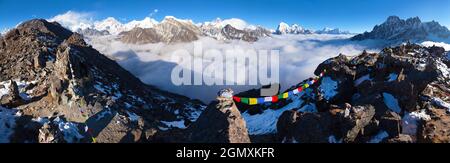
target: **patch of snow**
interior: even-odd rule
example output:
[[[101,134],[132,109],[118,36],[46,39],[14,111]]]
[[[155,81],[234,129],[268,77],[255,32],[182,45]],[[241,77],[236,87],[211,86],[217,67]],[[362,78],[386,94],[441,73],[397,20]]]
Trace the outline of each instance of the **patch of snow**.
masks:
[[[431,119],[431,117],[425,113],[425,110],[420,110],[422,111],[418,111],[409,113],[408,112],[403,116],[401,125],[402,127],[402,133],[405,134],[413,136],[415,136],[417,131],[418,126],[417,125],[419,124],[417,124],[419,120],[424,120],[426,121]]]
[[[126,112],[128,115],[128,117],[131,121],[136,122],[139,120],[139,116],[132,112],[126,111]]]
[[[6,143],[10,142],[9,138],[13,132],[13,128],[15,127],[16,123],[16,113],[17,111],[12,109],[8,109],[0,106],[0,143]]]
[[[100,121],[98,120],[102,119],[107,115],[112,115],[112,113],[110,109],[105,109],[101,111],[100,110],[100,114],[99,112],[95,118],[96,121]]]
[[[244,112],[242,115],[246,123],[247,128],[250,135],[261,135],[270,133],[274,133],[277,131],[276,128],[276,124],[279,117],[284,111],[289,110],[295,109],[299,107],[303,104],[303,100],[300,99],[301,95],[305,94],[305,91],[301,92],[303,93],[298,94],[298,98],[292,100],[294,101],[281,108],[276,110],[270,109],[265,110],[263,113],[259,114],[251,115],[247,112]],[[306,107],[305,110],[306,112]]]
[[[187,108],[185,109],[189,111],[187,117],[189,120],[193,122],[196,121],[201,114],[206,108],[206,106],[202,106],[204,105],[200,106],[200,108],[196,108],[192,106],[187,107]],[[180,110],[175,110],[178,111]],[[177,114],[179,113],[174,113]]]
[[[440,107],[447,109],[448,112],[450,112],[450,103],[448,103],[439,98],[435,97],[434,96],[431,100],[433,103],[434,104],[439,106]]]
[[[8,81],[2,81],[4,82],[0,82],[0,85],[3,85],[3,88],[0,88],[0,98],[5,95],[9,94],[9,90],[10,92],[9,88],[11,83]]]
[[[101,92],[105,94],[107,94],[106,90],[103,88],[103,84],[99,82],[96,82],[98,83],[94,85],[94,88]]]
[[[437,69],[440,71],[441,71],[442,76],[446,79],[450,79],[450,71],[449,73],[450,69],[447,66],[447,65],[442,62],[443,61],[437,60],[436,65],[437,65]]]
[[[123,96],[121,92],[119,91],[117,91],[113,94],[112,99],[112,100],[116,101],[116,100],[121,98]]]
[[[328,138],[328,142],[331,143],[342,143],[343,141],[343,139],[342,138],[338,140],[336,139],[334,135],[330,135]]]
[[[388,93],[383,93],[383,97],[385,105],[391,110],[397,113],[400,113],[401,111],[401,109],[398,103],[398,100],[392,95]]]
[[[361,77],[354,81],[354,85],[357,86],[361,84],[363,82],[367,80],[372,81],[371,77],[370,79],[370,74],[366,74],[368,75],[365,75]]]
[[[63,134],[64,138],[68,143],[73,143],[78,142],[80,142],[78,141],[85,137],[84,136],[80,134],[78,129],[77,125],[71,122],[66,122],[58,117],[53,120],[53,123],[57,124],[59,129]]]
[[[386,131],[381,131],[376,135],[369,141],[366,143],[379,143],[384,139],[390,136],[389,135]]]
[[[387,82],[391,82],[396,80],[398,78],[398,74],[394,73],[390,73],[387,79]]]
[[[320,92],[321,92],[326,100],[329,100],[334,97],[337,93],[336,88],[337,90],[338,84],[338,83],[339,82],[335,81],[329,77],[323,77],[321,84],[319,87]]]
[[[159,129],[163,131],[165,131],[169,129],[170,128],[166,128],[164,127],[158,126]]]
[[[43,125],[43,124],[48,123],[50,122],[48,118],[45,118],[40,117],[36,118],[33,118],[32,121],[39,123]]]
[[[172,122],[164,121],[160,121],[169,127],[174,128],[174,127],[176,128],[185,129],[186,127],[184,123],[184,120],[181,120],[177,121],[170,121]]]

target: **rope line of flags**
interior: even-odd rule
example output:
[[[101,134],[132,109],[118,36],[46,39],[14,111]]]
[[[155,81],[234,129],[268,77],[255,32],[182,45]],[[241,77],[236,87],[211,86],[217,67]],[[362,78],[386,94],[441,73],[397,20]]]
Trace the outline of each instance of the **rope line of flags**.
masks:
[[[319,76],[314,78],[313,79],[306,82],[302,85],[295,89],[287,92],[282,93],[278,95],[271,96],[265,97],[253,98],[243,97],[233,96],[233,100],[236,102],[245,104],[250,105],[256,105],[266,103],[275,103],[282,99],[287,99],[287,98],[297,94],[308,88],[315,83],[322,77],[323,77],[326,72],[326,70],[322,71]]]

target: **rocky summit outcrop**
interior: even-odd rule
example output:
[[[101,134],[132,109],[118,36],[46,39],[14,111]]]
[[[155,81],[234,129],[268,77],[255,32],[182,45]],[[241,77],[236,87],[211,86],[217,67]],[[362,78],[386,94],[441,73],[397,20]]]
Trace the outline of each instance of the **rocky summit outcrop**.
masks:
[[[157,42],[170,43],[189,42],[193,41],[198,40],[201,33],[200,28],[195,25],[190,21],[184,20],[180,20],[173,17],[166,17],[162,22],[151,28],[144,28],[136,27],[129,31],[122,32],[118,35],[122,42],[136,44],[159,43]]]
[[[224,39],[231,40],[242,40],[250,42],[254,42],[258,40],[258,37],[253,34],[255,33],[244,31],[245,30],[240,30],[235,28],[228,24],[223,29],[222,27],[221,34],[226,38]]]
[[[307,89],[275,103],[267,103],[263,105],[252,106],[241,104],[237,105],[243,113],[251,137],[260,137],[276,135],[271,141],[275,142],[324,143],[397,143],[422,142],[448,142],[450,138],[448,130],[448,121],[450,109],[450,74],[448,54],[442,47],[425,47],[415,44],[405,43],[400,46],[384,48],[380,53],[369,53],[365,51],[359,55],[351,57],[341,54],[325,61],[318,66],[314,73],[318,75],[325,71],[325,75]],[[244,97],[258,97],[257,92],[247,91],[238,95]],[[307,81],[304,81],[286,91],[296,89]]]
[[[154,141],[159,142],[169,142],[173,143],[178,142],[201,143],[251,143],[247,130],[246,123],[237,108],[232,98],[233,92],[230,88],[224,90],[220,91],[216,101],[211,102],[205,110],[200,116],[197,121],[192,124],[185,130],[172,130],[155,136]]]
[[[155,132],[176,128],[182,128],[186,125],[196,120],[205,107],[201,102],[195,101],[183,96],[172,94],[144,84],[140,80],[111,60],[84,42],[83,38],[80,34],[69,31],[58,24],[41,19],[34,19],[21,24],[7,33],[0,40],[0,92],[2,109],[8,109],[17,113],[13,121],[15,125],[7,130],[12,130],[9,135],[1,134],[3,140],[14,142],[93,142],[94,138],[96,142],[147,142]],[[171,122],[182,122],[179,126],[170,125]]]
[[[423,22],[417,17],[409,18],[405,20],[401,19],[396,16],[390,16],[384,23],[375,26],[372,31],[357,35],[351,38],[352,40],[356,40],[377,39],[381,40],[390,41],[394,43],[399,43],[407,41],[419,42],[420,41],[427,41],[431,40],[433,41],[450,40],[450,31],[445,26],[441,26],[438,22],[434,21],[428,22]]]

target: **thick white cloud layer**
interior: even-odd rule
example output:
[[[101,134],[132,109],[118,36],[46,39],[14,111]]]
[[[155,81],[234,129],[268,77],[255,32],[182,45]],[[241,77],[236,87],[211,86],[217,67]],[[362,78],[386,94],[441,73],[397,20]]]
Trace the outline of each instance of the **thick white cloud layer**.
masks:
[[[78,29],[84,29],[90,27],[92,27],[93,22],[92,15],[91,13],[77,12],[71,11],[67,11],[67,12],[63,14],[57,15],[47,20],[51,21],[55,21],[59,23],[63,26],[70,29],[70,30],[75,31]]]
[[[314,35],[287,35],[264,38],[254,43],[239,41],[224,42],[205,37],[197,41],[189,43],[183,43],[167,45],[162,43],[141,45],[134,45],[124,44],[116,40],[113,36],[99,37],[90,39],[89,43],[95,48],[104,54],[115,59],[126,69],[133,73],[144,82],[172,92],[181,94],[207,102],[214,99],[219,89],[231,87],[236,92],[244,91],[259,86],[208,86],[204,85],[200,86],[177,86],[172,84],[170,76],[173,68],[180,63],[172,61],[173,52],[180,49],[187,50],[193,54],[194,43],[201,43],[203,47],[203,53],[209,49],[217,49],[221,51],[237,48],[237,47],[245,50],[251,49],[258,50],[262,49],[267,50],[279,50],[280,76],[280,80],[282,87],[282,91],[300,82],[309,77],[313,77],[313,72],[320,63],[331,57],[339,55],[340,53],[348,55],[357,55],[366,49],[370,51],[377,51],[375,42],[354,42],[347,40],[351,35]],[[244,67],[244,65],[238,65],[238,67]],[[238,53],[230,55],[240,55]],[[241,72],[237,75],[243,75]],[[204,63],[204,67],[208,65]]]
[[[442,42],[438,42],[426,41],[422,43],[420,43],[424,46],[430,47],[432,46],[436,46],[443,47],[446,51],[450,51],[450,44],[449,44]]]

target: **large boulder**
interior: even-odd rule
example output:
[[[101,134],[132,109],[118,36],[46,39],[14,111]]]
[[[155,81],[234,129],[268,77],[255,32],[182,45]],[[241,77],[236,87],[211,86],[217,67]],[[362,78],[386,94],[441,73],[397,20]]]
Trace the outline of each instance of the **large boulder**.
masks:
[[[366,106],[353,106],[352,108],[345,111],[342,123],[341,130],[342,133],[344,137],[343,138],[344,142],[354,142],[358,135],[365,135],[364,132],[364,127],[368,125],[371,121],[375,114],[375,110],[373,106],[369,105],[364,105]]]
[[[361,106],[350,106],[348,103],[345,107],[339,108],[337,106],[333,106],[333,108],[326,112],[304,113],[300,113],[296,111],[285,111],[280,117],[277,123],[278,137],[282,139],[282,142],[311,143],[327,143],[330,141],[330,137],[338,138],[346,143],[357,142],[357,137],[370,135],[364,133],[364,128],[371,123],[375,114],[375,110],[373,106],[369,105]]]
[[[216,101],[212,102],[207,108],[200,116],[197,121],[192,124],[186,130],[186,140],[189,142],[216,143],[250,143],[250,140],[246,126],[245,120],[242,117],[233,100],[228,95],[228,93],[224,93],[225,97],[223,96],[219,96]]]
[[[12,80],[10,80],[9,83],[9,90],[8,94],[2,96],[1,99],[1,105],[11,108],[13,108],[23,104],[24,101],[23,100],[20,96],[19,94],[19,90],[16,82]]]

